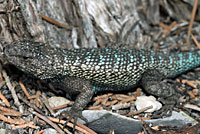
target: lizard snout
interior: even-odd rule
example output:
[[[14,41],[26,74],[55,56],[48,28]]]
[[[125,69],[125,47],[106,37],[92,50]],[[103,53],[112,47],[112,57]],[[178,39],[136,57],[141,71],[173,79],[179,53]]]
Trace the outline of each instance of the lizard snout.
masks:
[[[18,57],[29,58],[34,57],[34,54],[30,51],[13,46],[9,45],[5,47],[3,51],[4,55],[7,57],[15,56]]]
[[[9,46],[4,47],[3,52],[5,56],[14,56],[19,55],[18,49],[12,46],[8,45]]]

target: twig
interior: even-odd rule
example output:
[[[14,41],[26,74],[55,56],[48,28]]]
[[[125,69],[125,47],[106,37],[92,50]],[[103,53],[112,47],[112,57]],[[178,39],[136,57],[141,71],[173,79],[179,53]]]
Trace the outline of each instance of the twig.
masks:
[[[108,102],[104,105],[107,106],[111,106],[119,102],[117,100],[113,100],[113,101]]]
[[[197,84],[196,86],[193,81],[186,80],[182,80],[182,83],[185,84],[186,84],[192,87],[193,88],[197,88]]]
[[[42,19],[46,20],[48,22],[58,26],[62,28],[65,28],[67,30],[72,30],[72,27],[68,26],[70,25],[59,23],[61,22],[56,21],[56,20],[46,16],[44,14],[40,13],[40,17],[42,17]]]
[[[18,119],[14,119],[8,118],[1,114],[0,115],[0,120],[3,120],[1,121],[6,122],[12,124],[24,124],[25,122],[22,118]]]
[[[87,109],[89,110],[103,110],[103,107],[100,105],[96,106],[92,106]]]
[[[36,107],[40,107],[38,106],[43,105],[43,101],[40,99],[41,93],[42,92],[38,90],[36,93],[35,103]]]
[[[6,108],[1,106],[0,105],[0,110],[4,112],[5,114],[4,115],[17,116],[22,116],[22,114],[15,110]]]
[[[45,95],[43,93],[41,99],[44,104],[49,111],[50,111],[51,115],[55,114],[55,113],[49,104],[49,103]]]
[[[62,127],[64,131],[68,134],[72,134],[67,128],[63,128],[63,125],[59,124],[58,125],[61,129]]]
[[[119,102],[124,103],[125,103],[136,100],[136,98],[137,97],[133,96],[131,97],[130,97]]]
[[[53,110],[63,109],[64,108],[68,107],[68,106],[73,104],[75,102],[70,101],[69,103],[58,106],[53,108]]]
[[[200,49],[200,44],[197,40],[193,34],[191,34],[193,40],[199,49]]]
[[[149,109],[153,108],[153,106],[150,106],[146,107],[142,109],[135,112],[130,112],[125,116],[129,116],[130,118],[130,116],[138,114],[143,112]]]
[[[2,99],[2,100],[7,107],[10,107],[10,104],[4,95],[0,92],[0,99]],[[5,81],[1,81],[3,82],[0,82],[0,89],[5,83]]]
[[[26,89],[24,85],[20,80],[19,83],[19,84],[21,88],[24,92],[28,99],[30,96],[30,95]]]
[[[23,101],[24,103],[38,112],[42,114],[42,111],[35,106],[34,104],[30,103],[27,99],[23,98],[19,93],[18,95],[19,99]]]
[[[94,131],[88,128],[77,121],[77,125],[79,125],[75,127],[76,129],[86,134],[96,134]],[[57,118],[48,117],[51,121],[56,122],[63,124],[67,123],[66,122],[67,121],[57,119]],[[68,123],[66,125],[72,128],[73,128],[73,124],[72,123]],[[87,128],[86,130],[84,129]]]
[[[188,29],[187,43],[189,45],[190,44],[190,40],[189,40],[191,33],[191,31],[193,24],[195,16],[198,3],[198,0],[195,0],[193,6],[192,15],[191,16],[190,23]]]
[[[197,106],[192,104],[185,104],[184,106],[185,108],[189,108],[197,111],[200,111],[200,107]]]
[[[45,121],[59,132],[59,133],[64,134],[64,133],[59,127],[46,117],[34,111],[31,112],[34,114]]]
[[[44,132],[44,130],[41,130],[38,132],[34,134],[43,134]]]
[[[12,127],[13,130],[21,128],[26,128],[27,127],[35,129],[38,129],[40,127],[38,126],[33,125],[33,122],[30,122],[28,123],[15,126]]]
[[[19,101],[19,100],[14,89],[15,88],[15,84],[13,85],[12,85],[8,76],[6,72],[4,71],[6,70],[2,70],[2,73],[4,78],[6,82],[6,84],[9,90],[10,90],[13,97],[14,101],[17,107],[18,105],[20,113],[23,113],[24,109],[23,111],[23,107]]]

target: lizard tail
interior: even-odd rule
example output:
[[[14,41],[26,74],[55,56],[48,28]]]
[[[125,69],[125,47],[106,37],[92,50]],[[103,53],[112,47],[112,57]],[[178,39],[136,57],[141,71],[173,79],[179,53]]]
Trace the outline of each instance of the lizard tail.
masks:
[[[167,60],[167,74],[168,72],[167,76],[169,77],[173,77],[187,71],[192,69],[198,66],[200,66],[200,50],[194,50],[196,51],[189,52],[175,53],[171,54]]]

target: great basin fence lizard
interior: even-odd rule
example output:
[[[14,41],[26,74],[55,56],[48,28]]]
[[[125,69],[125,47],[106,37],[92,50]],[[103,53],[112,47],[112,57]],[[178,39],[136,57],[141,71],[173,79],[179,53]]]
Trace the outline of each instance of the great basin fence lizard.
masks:
[[[78,95],[71,109],[65,114],[70,116],[68,121],[74,118],[76,123],[77,117],[84,119],[82,115],[82,111],[91,99],[94,93],[99,91],[108,90],[114,91],[130,89],[138,85],[142,85],[145,90],[149,93],[165,99],[166,106],[177,101],[177,95],[172,84],[165,82],[164,79],[174,77],[188,70],[196,67],[200,65],[200,50],[190,52],[174,53],[159,52],[130,49],[111,49],[105,48],[81,49],[65,50],[51,47],[46,44],[35,42],[24,40],[26,41],[18,41],[7,45],[4,49],[4,56],[9,62],[25,72],[31,74],[40,79],[50,79],[57,87],[62,89],[67,92],[77,93]]]

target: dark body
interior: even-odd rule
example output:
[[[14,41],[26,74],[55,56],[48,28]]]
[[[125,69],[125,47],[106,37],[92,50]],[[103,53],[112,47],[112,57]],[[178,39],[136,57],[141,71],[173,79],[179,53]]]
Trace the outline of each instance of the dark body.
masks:
[[[174,53],[170,53],[149,51],[132,49],[99,49],[95,48],[91,49],[81,49],[65,50],[57,48],[53,48],[41,43],[29,41],[18,41],[7,46],[4,50],[4,54],[7,60],[21,70],[34,76],[41,79],[50,79],[54,83],[61,86],[66,92],[75,92],[79,93],[74,105],[72,107],[72,111],[70,115],[74,117],[81,117],[81,112],[90,100],[95,91],[110,90],[120,90],[129,89],[138,85],[138,83],[141,84],[148,93],[161,97],[172,99],[175,92],[172,86],[167,83],[163,82],[163,79],[174,77],[188,70],[196,67],[200,65],[200,51],[198,50],[192,52]]]

